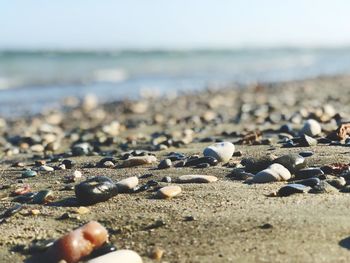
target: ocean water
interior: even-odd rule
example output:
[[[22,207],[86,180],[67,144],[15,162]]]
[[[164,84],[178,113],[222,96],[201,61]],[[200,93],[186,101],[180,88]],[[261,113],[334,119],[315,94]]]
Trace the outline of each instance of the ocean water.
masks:
[[[222,50],[186,50],[178,51],[164,50],[134,51],[130,50],[112,51],[0,51],[0,115],[31,113],[36,113],[45,108],[55,107],[65,98],[71,96],[83,97],[86,93],[96,94],[101,101],[119,100],[125,98],[136,98],[142,94],[175,94],[180,92],[195,91],[211,86],[224,86],[233,83],[245,84],[256,82],[270,82],[301,79],[323,75],[330,75],[350,73],[350,47],[348,48],[317,49],[305,48],[242,49]]]

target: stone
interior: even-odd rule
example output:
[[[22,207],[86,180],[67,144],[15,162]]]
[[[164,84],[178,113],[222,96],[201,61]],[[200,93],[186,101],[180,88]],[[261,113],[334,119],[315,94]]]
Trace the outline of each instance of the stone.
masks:
[[[122,163],[122,167],[126,168],[127,167],[131,167],[145,165],[153,164],[153,163],[157,162],[157,158],[155,156],[149,155],[147,156],[143,156],[131,157],[123,161],[125,162]]]
[[[216,143],[209,146],[204,149],[203,154],[205,156],[209,156],[213,157],[219,161],[220,162],[224,162],[224,163],[228,162],[231,158],[235,150],[235,146],[230,142],[219,142],[221,143]]]
[[[301,184],[307,186],[313,187],[319,184],[322,181],[319,178],[315,177],[314,178],[310,178],[301,180],[294,181],[293,183],[297,184]]]
[[[135,176],[134,176],[122,180],[116,183],[117,189],[118,187],[118,192],[122,193],[126,193],[130,192],[138,185],[139,181],[139,179]]]
[[[158,198],[167,199],[172,198],[180,194],[182,190],[180,186],[174,185],[170,185],[172,186],[167,186],[163,187],[158,190],[156,195]]]
[[[208,175],[183,175],[179,177],[178,177],[176,181],[178,183],[210,183],[215,182],[218,180],[217,177]]]
[[[80,144],[75,144],[72,148],[72,154],[75,156],[81,156],[89,154],[91,151],[92,153],[92,146],[88,143],[78,143]],[[67,168],[69,169],[68,166]]]
[[[50,190],[41,190],[43,191],[39,191],[33,198],[32,203],[35,204],[46,204],[54,200],[54,196],[52,191]]]
[[[277,193],[278,196],[289,196],[293,194],[300,193],[304,193],[308,192],[311,188],[302,184],[289,184],[285,186],[281,187]]]
[[[213,157],[209,156],[205,156],[205,157],[194,158],[190,159],[185,162],[184,166],[188,167],[192,166],[196,166],[203,163],[208,163],[212,166],[216,166],[218,164],[218,160]]]
[[[336,178],[326,179],[326,182],[333,186],[334,187],[338,189],[342,189],[346,184],[346,180],[342,177],[334,177]]]
[[[172,181],[171,177],[170,176],[167,176],[163,177],[161,181],[167,183],[171,183]]]
[[[316,146],[318,142],[317,140],[305,134],[302,134],[304,135],[300,135],[302,136],[295,141],[297,142],[299,147],[305,147]]]
[[[329,193],[335,193],[339,191],[334,187],[328,183],[324,181],[321,181],[320,184],[317,185],[312,188],[309,192],[310,193],[318,194]]]
[[[72,169],[76,164],[77,163],[73,160],[66,159],[62,161],[62,164],[65,165],[66,169]]]
[[[117,250],[116,246],[110,243],[105,243],[105,244],[93,251],[89,256],[90,259],[93,259],[107,254],[113,252]]]
[[[164,250],[158,247],[155,247],[150,254],[150,257],[155,260],[160,261],[163,256],[164,252]]]
[[[82,182],[75,186],[75,194],[77,199],[80,204],[85,205],[91,205],[100,202],[106,201],[118,193],[118,188],[110,178],[103,176],[97,176]]]
[[[284,155],[278,158],[273,161],[275,163],[281,164],[282,165],[289,170],[291,174],[294,174],[299,170],[305,167],[306,167],[307,163],[304,157],[301,156],[297,154],[286,154],[288,155]]]
[[[28,178],[35,177],[37,174],[38,173],[32,170],[25,170],[22,174],[22,178]]]
[[[162,160],[159,164],[158,167],[158,169],[166,169],[171,167],[172,166],[172,162],[171,160],[167,158],[167,159]]]
[[[314,153],[311,151],[303,151],[299,153],[299,155],[305,158],[308,157],[312,156]]]
[[[118,250],[113,252],[112,252],[93,259],[88,260],[87,263],[119,263],[117,262],[124,263],[141,263],[143,262],[141,257],[134,251],[130,250]]]
[[[322,130],[321,126],[319,122],[313,119],[308,119],[304,124],[304,125],[300,131],[300,134],[305,134],[311,137],[312,137],[316,136],[320,134]]]
[[[245,171],[249,173],[253,173],[254,174],[260,171],[265,169],[270,166],[275,158],[276,157],[272,155],[268,155],[260,158],[253,158],[251,157],[242,159],[241,164],[245,167]]]
[[[314,177],[318,177],[325,174],[324,173],[320,168],[303,168],[305,169],[301,169],[295,173],[295,179],[299,180],[304,179],[306,179]]]
[[[86,208],[88,207],[81,206],[75,210],[74,211],[75,213],[80,214],[86,214],[90,212],[90,209]]]
[[[250,173],[248,173],[242,168],[234,168],[232,171],[227,177],[237,180],[246,180],[250,178],[254,177],[254,174]]]
[[[40,144],[34,144],[36,145],[32,145],[30,148],[32,152],[39,153],[44,151],[44,146]]]
[[[45,171],[50,172],[54,171],[54,168],[46,165],[43,165],[39,167],[40,172],[41,171]]]
[[[283,165],[276,163],[275,163],[271,165],[266,169],[256,174],[251,180],[255,183],[266,183],[278,181],[285,181],[290,179],[291,178],[291,174],[288,169],[286,169]]]

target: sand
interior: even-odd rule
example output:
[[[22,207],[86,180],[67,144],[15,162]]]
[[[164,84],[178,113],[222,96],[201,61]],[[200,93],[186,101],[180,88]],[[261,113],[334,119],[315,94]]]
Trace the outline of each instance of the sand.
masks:
[[[267,197],[286,183],[247,184],[242,181],[234,181],[227,177],[232,167],[220,165],[203,169],[189,168],[171,168],[157,171],[156,165],[128,168],[84,168],[87,162],[97,163],[102,156],[85,156],[68,158],[77,161],[77,169],[86,177],[96,175],[105,175],[116,181],[132,176],[153,173],[151,177],[139,180],[144,183],[151,179],[159,180],[165,176],[175,177],[186,174],[204,174],[217,176],[219,181],[209,184],[182,184],[182,193],[173,199],[163,200],[154,198],[154,192],[145,192],[130,194],[119,194],[108,201],[90,206],[90,212],[69,219],[57,220],[61,215],[67,212],[73,215],[74,207],[25,204],[23,210],[0,225],[0,262],[23,262],[31,256],[18,252],[21,244],[27,246],[35,239],[58,238],[68,231],[78,227],[91,220],[97,220],[108,229],[111,242],[119,249],[131,249],[137,251],[145,262],[157,262],[149,257],[155,246],[165,251],[160,262],[347,262],[350,255],[350,209],[349,194],[337,192],[330,194],[299,194],[287,197]],[[280,127],[283,122],[268,124],[257,119],[235,122],[241,99],[246,98],[253,105],[259,105],[271,100],[276,101],[280,108],[275,111],[295,112],[304,107],[310,111],[329,102],[345,118],[350,115],[349,107],[350,77],[338,76],[293,82],[268,84],[239,90],[229,89],[203,92],[174,99],[152,101],[147,111],[140,113],[120,112],[118,104],[104,105],[111,119],[116,119],[123,123],[128,120],[146,120],[144,124],[120,132],[119,139],[138,134],[148,135],[155,131],[173,131],[199,127],[204,129],[195,132],[194,139],[212,136],[235,142],[238,137],[222,135],[223,131],[229,132]],[[236,151],[242,151],[242,156],[232,158],[229,164],[233,166],[243,158],[265,156],[268,152],[277,156],[288,153],[298,153],[304,150],[312,150],[315,154],[307,160],[310,167],[333,163],[350,163],[350,148],[339,146],[319,145],[314,147],[284,148],[273,139],[270,145],[236,145]],[[10,189],[0,190],[2,198],[0,205],[2,210],[13,205],[10,197],[6,197],[18,184],[21,168],[9,167],[12,162],[20,160],[32,165],[32,153],[24,153],[16,155],[2,157],[0,164],[0,185],[10,185]],[[72,170],[59,170],[52,172],[43,172],[37,177],[23,180],[35,190],[50,189],[54,192],[56,200],[74,196],[74,191],[62,191],[64,175],[71,174]],[[197,123],[181,121],[177,124],[155,124],[150,121],[157,112],[163,114],[168,121],[173,114],[177,119],[195,115],[202,116],[208,109],[208,103],[216,104],[215,97],[220,104],[209,109],[223,115],[223,121],[218,123]],[[164,151],[153,151],[159,160],[163,160],[167,153],[174,151],[188,154],[201,154],[204,148],[212,143],[194,141],[179,148],[171,147]],[[23,120],[11,124],[13,135],[24,129]],[[65,129],[75,126],[71,120],[74,114],[66,115]],[[133,148],[141,149],[147,148],[147,143],[141,139]],[[116,156],[122,151],[114,145],[106,145],[106,149],[117,150]],[[27,215],[31,209],[40,209],[40,215]],[[63,140],[60,152],[67,150],[68,142]],[[263,136],[275,138],[277,134],[270,135],[267,131]],[[329,127],[326,122],[322,127]],[[301,123],[294,126],[300,127]]]

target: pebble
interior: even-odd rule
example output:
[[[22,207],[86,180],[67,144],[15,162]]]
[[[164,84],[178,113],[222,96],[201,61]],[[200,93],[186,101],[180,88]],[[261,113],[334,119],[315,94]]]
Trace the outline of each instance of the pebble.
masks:
[[[289,196],[293,194],[300,193],[305,193],[309,191],[310,189],[311,188],[302,184],[298,184],[294,183],[295,184],[289,184],[280,188],[277,194],[279,196]]]
[[[90,212],[90,209],[86,208],[88,207],[81,206],[74,211],[74,212],[78,214],[86,214]]]
[[[312,137],[319,135],[321,132],[322,131],[321,126],[319,122],[313,119],[308,119],[304,124],[304,125],[300,131],[301,134],[305,134]]]
[[[210,164],[208,163],[201,163],[197,165],[194,167],[201,169],[209,168],[210,166]]]
[[[171,160],[167,158],[167,159],[162,160],[159,164],[158,167],[158,169],[166,169],[171,167],[172,166],[172,162]]]
[[[318,194],[327,193],[334,193],[339,191],[334,187],[328,183],[324,181],[321,181],[320,184],[317,185],[312,188],[309,192],[310,193]]]
[[[208,175],[183,175],[179,177],[178,177],[176,181],[178,183],[210,183],[215,182],[218,180],[217,177]]]
[[[134,176],[122,180],[116,183],[117,189],[118,187],[118,192],[122,193],[126,193],[130,192],[138,185],[139,181],[139,179],[135,176]]]
[[[196,166],[203,163],[208,163],[212,166],[216,166],[218,164],[218,160],[213,157],[209,156],[204,156],[206,157],[202,157],[190,159],[184,163],[186,167],[192,166]]]
[[[75,194],[77,199],[80,204],[85,205],[91,205],[100,202],[106,201],[118,193],[118,188],[110,178],[103,176],[97,176],[83,182],[75,186]]]
[[[167,186],[160,188],[157,192],[156,196],[160,198],[165,199],[172,198],[180,194],[182,190],[180,186],[173,185],[171,186]]]
[[[293,183],[297,184],[301,184],[307,186],[313,187],[319,184],[322,181],[319,178],[315,177],[313,178],[309,178],[307,179],[294,181]]]
[[[22,178],[28,178],[35,177],[37,174],[38,173],[32,170],[25,170],[22,174]]]
[[[275,163],[271,165],[266,169],[258,173],[253,177],[252,181],[256,183],[266,183],[278,181],[285,181],[290,179],[291,178],[291,174],[288,169],[286,169],[283,165],[276,163]]]
[[[62,161],[62,164],[66,166],[64,167],[67,169],[72,169],[76,164],[77,163],[73,160],[66,159]]]
[[[0,217],[3,218],[7,218],[12,216],[20,211],[23,207],[22,205],[17,204],[13,206],[4,211],[2,215]]]
[[[320,168],[303,168],[305,169],[301,169],[295,173],[295,179],[299,180],[304,179],[306,179],[314,177],[318,177],[325,174],[324,173]]]
[[[282,165],[290,171],[290,173],[294,174],[299,170],[305,167],[306,167],[307,163],[304,157],[303,157],[298,154],[286,154],[288,155],[284,155],[274,160],[274,163],[277,163]]]
[[[44,146],[40,144],[34,144],[36,145],[32,145],[30,148],[31,151],[37,153],[43,152],[44,150]]]
[[[235,146],[230,142],[219,142],[221,143],[216,143],[209,146],[204,149],[203,154],[205,156],[209,156],[213,157],[219,161],[220,162],[224,162],[224,163],[228,162],[231,158],[235,150]]]
[[[117,262],[124,263],[141,263],[143,262],[141,257],[134,251],[130,250],[118,250],[113,252],[112,252],[93,259],[87,261],[87,263],[119,263]]]
[[[301,136],[296,142],[297,142],[299,147],[305,147],[316,146],[318,142],[317,140],[309,136],[304,134],[304,135]]]
[[[167,176],[163,177],[161,181],[167,183],[171,183],[172,181],[171,177],[170,176]]]
[[[102,225],[95,221],[90,221],[90,222],[77,229],[74,230],[65,235],[55,242],[54,245],[49,248],[44,255],[45,263],[49,257],[50,262],[59,262],[60,260],[64,260],[69,263],[74,263],[78,262],[83,258],[91,254],[93,250],[100,247],[107,242],[108,238],[108,232]]]
[[[156,162],[157,162],[157,158],[155,156],[149,155],[148,156],[130,157],[130,158],[123,161],[122,166],[123,167],[132,167],[136,166],[152,164]]]
[[[111,161],[106,161],[102,163],[102,167],[107,168],[114,168],[115,166],[115,164]]]
[[[330,179],[326,179],[326,182],[333,186],[334,187],[338,189],[342,189],[346,184],[346,180],[342,177],[335,177],[337,178]]]
[[[299,155],[305,158],[308,157],[312,156],[314,153],[311,151],[303,151],[299,153]]]
[[[104,255],[113,252],[117,250],[117,249],[114,245],[109,243],[105,243],[104,245],[99,248],[95,250],[90,254],[89,258],[93,259]]]
[[[343,187],[340,191],[340,192],[345,193],[350,193],[350,185],[347,185]]]
[[[159,261],[163,257],[164,251],[164,250],[158,247],[155,247],[151,253],[150,252],[150,257],[155,260]]]
[[[72,152],[74,156],[79,156],[88,155],[92,150],[92,148],[90,144],[88,143],[81,143],[74,145],[72,148]]]
[[[50,190],[41,190],[43,191],[39,191],[33,198],[32,203],[35,204],[46,204],[52,201],[53,201],[54,197],[53,192]]]
[[[46,165],[43,165],[39,167],[40,172],[41,171],[45,171],[50,172],[54,171],[54,168]]]
[[[232,170],[232,172],[226,177],[232,178],[238,180],[245,180],[253,177],[255,175],[251,173],[248,173],[244,170],[246,169],[240,168],[236,168]]]
[[[254,174],[260,171],[265,169],[270,166],[275,158],[273,155],[268,155],[261,158],[253,158],[251,157],[242,159],[241,163],[244,167],[245,165],[245,171],[249,173],[253,173]]]

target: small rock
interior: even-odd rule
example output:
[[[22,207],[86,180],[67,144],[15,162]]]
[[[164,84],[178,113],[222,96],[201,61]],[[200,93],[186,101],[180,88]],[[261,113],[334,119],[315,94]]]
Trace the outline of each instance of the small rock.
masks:
[[[185,162],[185,166],[188,167],[192,166],[196,166],[203,163],[208,163],[212,166],[216,166],[218,164],[218,160],[213,157],[209,156],[207,156],[203,157],[190,159],[189,160]]]
[[[336,177],[332,179],[326,179],[326,182],[333,186],[334,187],[338,189],[342,189],[346,184],[346,180],[342,177]]]
[[[182,190],[181,187],[174,185],[170,186],[167,186],[163,187],[157,191],[157,197],[164,199],[172,198],[180,194]]]
[[[33,145],[30,147],[31,151],[36,153],[40,153],[44,151],[44,146],[40,144],[36,144],[34,145]]]
[[[228,162],[231,158],[235,150],[235,146],[230,142],[219,142],[221,143],[216,143],[209,146],[204,149],[203,154],[205,156],[209,156],[213,157],[219,161],[220,162],[224,162],[224,163]]]
[[[285,181],[290,179],[291,178],[291,174],[288,169],[287,169],[283,166],[281,164],[275,163],[271,165],[266,169],[256,174],[253,178],[253,182],[258,183],[266,183],[278,181]]]
[[[246,158],[242,159],[241,163],[244,167],[245,165],[245,171],[249,173],[254,173],[254,174],[260,171],[265,169],[270,166],[275,158],[276,157],[272,155],[268,155],[257,159],[255,158]]]
[[[300,169],[300,170],[296,172],[295,178],[298,180],[311,178],[314,177],[318,177],[324,174],[324,172],[319,168],[303,168],[305,169]]]
[[[157,158],[154,156],[151,155],[147,156],[131,157],[128,159],[123,161],[122,167],[132,167],[136,166],[152,164],[156,162],[157,162]]]
[[[85,205],[91,205],[100,202],[106,201],[118,193],[118,188],[110,178],[103,176],[97,176],[83,182],[75,186],[75,194],[79,203]]]
[[[289,184],[280,188],[277,194],[279,196],[289,196],[293,194],[300,193],[305,193],[309,191],[310,189],[311,188],[302,184]]]
[[[163,177],[161,181],[167,183],[171,183],[172,180],[170,176],[166,176],[164,177]]]
[[[65,165],[66,168],[68,169],[72,169],[76,164],[77,163],[73,160],[66,159],[62,161],[62,164]]]
[[[290,173],[294,174],[299,170],[307,166],[305,165],[307,164],[305,158],[297,154],[286,154],[288,155],[284,155],[278,158],[273,161],[275,163],[281,164],[282,165],[290,171]]]
[[[179,177],[178,177],[176,181],[178,183],[210,183],[215,182],[218,180],[217,177],[208,175],[183,175]]]
[[[122,180],[116,183],[117,189],[118,187],[118,192],[122,193],[126,193],[130,192],[138,185],[139,181],[137,177],[135,176],[134,176]]]
[[[322,181],[319,178],[315,177],[316,178],[309,178],[307,179],[294,181],[293,183],[297,184],[301,184],[306,186],[313,187],[319,184]]]
[[[41,171],[45,171],[50,172],[54,171],[54,168],[46,165],[43,165],[39,167],[40,172]]]
[[[230,173],[227,177],[238,180],[246,180],[250,178],[254,177],[254,174],[250,173],[248,173],[242,168],[236,168],[232,170],[231,175]]]
[[[309,192],[310,193],[318,194],[327,193],[334,193],[338,192],[338,190],[328,183],[324,181],[321,181],[320,184],[317,185],[312,188]]]
[[[32,203],[37,204],[46,204],[54,200],[54,196],[52,191],[50,190],[41,190],[43,191],[39,191],[33,198]]]
[[[299,153],[299,155],[305,158],[308,157],[312,156],[314,153],[311,151],[303,151]]]
[[[93,259],[87,261],[87,263],[118,263],[116,262],[125,263],[141,263],[143,262],[141,257],[135,252],[131,250],[118,250],[113,252],[112,252]]]
[[[172,165],[172,161],[169,159],[165,159],[161,161],[158,166],[158,169],[166,169],[171,167]]]
[[[32,170],[25,170],[22,174],[22,178],[28,178],[35,177],[37,174],[38,173]]]
[[[321,126],[319,122],[313,119],[310,119],[306,121],[300,132],[301,134],[305,134],[312,137],[319,135],[321,132],[322,131]]]
[[[114,168],[115,166],[115,164],[111,161],[106,161],[101,165],[105,168]]]
[[[92,150],[92,148],[90,144],[88,143],[81,143],[74,145],[72,148],[72,152],[74,156],[79,156],[88,155]],[[69,169],[68,166],[67,168]]]
[[[164,250],[159,248],[160,247],[155,247],[151,253],[150,256],[151,258],[158,261],[161,260],[162,256],[163,258]]]
[[[86,214],[90,212],[90,209],[86,208],[88,207],[81,206],[74,211],[74,212],[78,214]]]
[[[210,164],[208,163],[201,163],[196,166],[194,167],[201,169],[209,168],[210,166]]]

